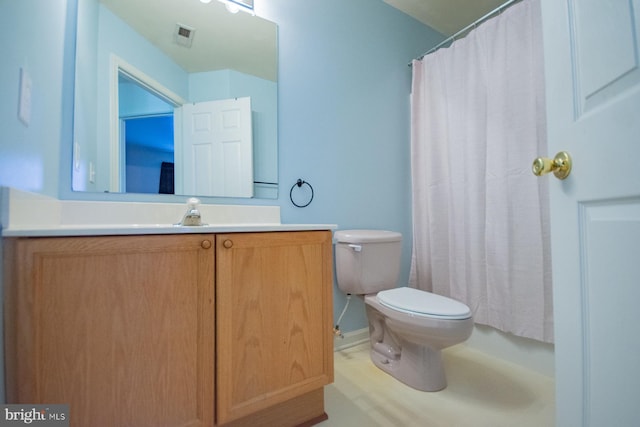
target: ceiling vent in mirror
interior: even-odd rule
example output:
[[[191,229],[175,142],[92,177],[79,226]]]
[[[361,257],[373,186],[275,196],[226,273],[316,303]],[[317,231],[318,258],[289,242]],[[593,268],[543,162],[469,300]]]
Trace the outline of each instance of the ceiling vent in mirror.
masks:
[[[177,23],[175,27],[174,36],[174,41],[179,45],[187,47],[191,47],[193,39],[195,33],[195,29],[179,23]]]

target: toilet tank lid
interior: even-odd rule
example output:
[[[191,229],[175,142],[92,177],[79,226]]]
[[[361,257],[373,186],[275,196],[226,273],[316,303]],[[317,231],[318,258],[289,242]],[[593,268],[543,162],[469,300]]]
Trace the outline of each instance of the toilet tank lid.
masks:
[[[334,238],[337,243],[366,243],[389,242],[394,242],[401,241],[402,237],[401,233],[383,230],[369,230],[364,229],[360,230],[339,230],[334,233]]]

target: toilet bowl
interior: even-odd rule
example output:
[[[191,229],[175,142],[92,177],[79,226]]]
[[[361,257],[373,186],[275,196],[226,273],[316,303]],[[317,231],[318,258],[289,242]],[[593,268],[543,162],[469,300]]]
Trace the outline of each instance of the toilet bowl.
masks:
[[[370,356],[376,366],[409,386],[422,391],[436,391],[444,389],[447,384],[441,353],[442,349],[462,342],[469,338],[474,324],[471,312],[465,304],[447,297],[408,287],[396,287],[399,274],[402,235],[396,232],[376,230],[345,230],[334,233],[335,246],[337,284],[343,292],[363,297],[369,326],[371,348]]]

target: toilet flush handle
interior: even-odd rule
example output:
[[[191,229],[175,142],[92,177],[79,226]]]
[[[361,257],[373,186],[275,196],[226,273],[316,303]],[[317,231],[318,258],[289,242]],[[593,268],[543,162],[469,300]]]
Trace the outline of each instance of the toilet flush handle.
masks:
[[[347,245],[354,250],[356,252],[361,252],[362,250],[362,246],[360,245],[352,244]]]

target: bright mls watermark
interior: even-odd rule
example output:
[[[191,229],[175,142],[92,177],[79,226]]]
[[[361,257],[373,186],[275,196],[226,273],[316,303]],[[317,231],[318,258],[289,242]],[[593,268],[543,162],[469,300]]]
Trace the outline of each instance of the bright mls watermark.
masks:
[[[2,404],[0,407],[0,426],[20,426],[29,425],[41,427],[69,427],[69,406],[62,404],[51,405],[33,404]]]

